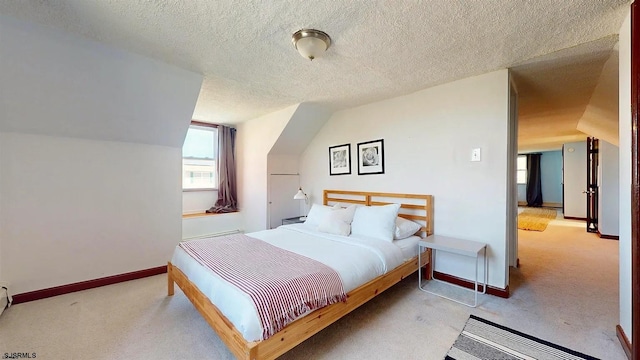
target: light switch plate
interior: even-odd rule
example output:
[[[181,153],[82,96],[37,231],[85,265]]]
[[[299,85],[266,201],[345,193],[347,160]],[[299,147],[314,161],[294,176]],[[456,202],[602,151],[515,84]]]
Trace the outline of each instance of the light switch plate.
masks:
[[[473,149],[472,150],[471,161],[473,162],[477,162],[481,161],[481,148],[475,148]]]

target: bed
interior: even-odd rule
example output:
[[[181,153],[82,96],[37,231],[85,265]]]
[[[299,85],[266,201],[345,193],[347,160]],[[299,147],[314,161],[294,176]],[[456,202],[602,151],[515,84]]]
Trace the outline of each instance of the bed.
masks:
[[[297,244],[307,241],[321,242],[320,237],[333,244],[339,241],[349,246],[354,241],[360,245],[369,241],[363,241],[356,235],[345,238],[331,234],[317,234],[310,230],[311,212],[307,224],[284,225],[276,229],[247,234],[251,237],[278,247],[293,247],[295,251],[306,251],[337,270],[344,282],[345,298],[298,317],[280,330],[265,337],[258,336],[254,320],[249,316],[240,315],[234,308],[255,307],[252,303],[242,305],[242,297],[232,291],[233,286],[211,276],[207,277],[197,264],[182,253],[185,249],[178,246],[168,266],[168,296],[174,295],[174,284],[178,285],[187,297],[238,359],[273,359],[281,355],[406,277],[418,270],[417,243],[418,239],[410,237],[401,241],[394,240],[386,245],[392,255],[379,255],[386,258],[382,265],[370,265],[363,259],[367,256],[353,255],[347,265],[335,263],[319,248],[309,250]],[[400,203],[398,216],[421,224],[416,234],[424,237],[433,233],[433,200],[431,195],[425,195],[325,190],[323,196],[323,206],[339,205],[345,208],[351,204],[382,207]],[[428,266],[429,253],[422,255],[422,266]],[[348,251],[338,247],[334,252]]]

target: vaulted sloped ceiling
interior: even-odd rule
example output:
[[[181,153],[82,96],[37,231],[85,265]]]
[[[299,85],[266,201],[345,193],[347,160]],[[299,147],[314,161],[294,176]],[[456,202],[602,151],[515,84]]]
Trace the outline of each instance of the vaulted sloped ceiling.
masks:
[[[578,130],[588,135],[608,142],[619,147],[619,79],[618,72],[619,64],[618,47],[616,46],[603,67],[598,83],[589,102],[584,112],[577,125]]]
[[[271,155],[299,155],[305,150],[307,146],[330,117],[332,114],[325,109],[314,104],[303,103],[298,106],[272,148],[269,153]]]
[[[118,141],[177,147],[182,146],[202,81],[201,75],[149,58],[118,49],[63,31],[29,23],[0,15],[0,131],[15,132],[112,141]]]
[[[601,79],[605,63],[610,59],[618,40],[616,35],[606,37],[526,61],[513,67],[512,72],[517,88],[519,97],[519,136],[518,143],[520,151],[560,149],[563,143],[585,140],[588,134],[578,129],[578,123],[583,116],[599,81],[617,81],[617,62],[610,67],[613,71],[607,71]],[[608,95],[617,98],[617,93]]]

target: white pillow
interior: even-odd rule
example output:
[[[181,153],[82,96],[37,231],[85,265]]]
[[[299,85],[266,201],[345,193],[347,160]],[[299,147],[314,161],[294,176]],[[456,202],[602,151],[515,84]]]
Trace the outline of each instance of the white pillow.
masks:
[[[351,231],[351,225],[354,215],[356,207],[354,204],[344,209],[336,209],[332,210],[318,226],[318,231],[337,235],[348,236]]]
[[[332,210],[341,208],[337,205],[331,206],[322,205],[318,204],[313,204],[310,210],[304,223],[308,225],[316,227],[329,215]]]
[[[358,235],[389,241],[393,241],[396,224],[396,220],[400,206],[400,204],[391,204],[382,206],[358,206],[355,211],[354,217],[351,226],[351,234]]]
[[[411,236],[415,234],[422,226],[416,222],[400,217],[396,217],[396,225],[394,235],[395,240],[403,239]]]

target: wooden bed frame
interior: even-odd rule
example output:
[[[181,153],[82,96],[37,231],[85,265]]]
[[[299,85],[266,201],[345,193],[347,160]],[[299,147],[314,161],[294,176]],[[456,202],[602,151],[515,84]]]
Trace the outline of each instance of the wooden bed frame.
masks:
[[[174,283],[178,285],[187,297],[237,358],[249,360],[266,359],[274,359],[281,355],[357,308],[385,290],[418,270],[418,257],[416,256],[391,271],[372,280],[349,292],[346,302],[336,303],[317,310],[291,323],[283,329],[266,340],[251,342],[244,339],[242,335],[233,325],[187,277],[180,269],[168,262],[168,296],[174,295]],[[401,203],[400,216],[425,224],[419,232],[429,235],[433,234],[433,199],[431,195],[422,195],[331,190],[324,190],[323,205],[352,203],[369,206]],[[430,256],[427,250],[420,265],[427,266]]]

